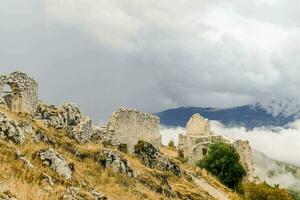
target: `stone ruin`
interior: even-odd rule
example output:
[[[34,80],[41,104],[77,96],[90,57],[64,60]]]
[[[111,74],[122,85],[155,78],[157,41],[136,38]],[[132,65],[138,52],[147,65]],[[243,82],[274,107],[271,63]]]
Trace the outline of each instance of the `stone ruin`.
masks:
[[[158,117],[132,109],[122,108],[113,113],[107,125],[100,127],[93,126],[90,119],[82,113],[76,105],[72,103],[66,103],[59,107],[45,105],[38,102],[38,85],[36,81],[29,77],[25,73],[19,72],[15,72],[9,75],[0,75],[0,106],[4,106],[14,112],[19,112],[31,114],[37,119],[42,120],[47,124],[58,129],[65,128],[69,137],[76,140],[81,143],[88,142],[92,140],[100,141],[106,144],[110,144],[126,150],[130,153],[134,153],[134,146],[140,141],[144,141],[150,143],[156,148],[161,147],[160,122]],[[248,142],[239,140],[232,141],[222,136],[214,134],[210,128],[210,122],[199,115],[200,114],[194,114],[187,124],[187,130],[186,135],[179,135],[178,153],[181,158],[186,159],[191,163],[202,159],[206,154],[211,143],[222,142],[230,144],[236,149],[240,156],[241,162],[247,172],[248,177],[252,177],[254,170],[252,159],[251,149]],[[11,89],[9,92],[5,90],[7,87]]]
[[[38,103],[38,86],[37,82],[33,79],[27,76],[27,74],[20,72],[14,72],[8,75],[0,75],[0,105],[4,106],[11,110],[15,112],[20,112],[24,113],[33,114],[36,110]],[[8,89],[8,92],[3,90]]]
[[[160,121],[158,117],[132,109],[122,108],[113,113],[108,123],[107,128],[103,137],[110,143],[113,145],[125,147],[129,153],[134,153],[134,147],[140,140],[151,143],[154,147],[158,148],[161,146],[160,123]]]
[[[246,171],[247,175],[246,180],[252,180],[253,178],[254,170],[254,166],[252,160],[252,154],[250,146],[248,141],[235,140],[231,140],[220,135],[215,135],[213,131],[211,131],[210,126],[210,122],[199,114],[194,114],[190,119],[187,124],[186,129],[186,135],[180,134],[179,136],[178,153],[179,157],[186,160],[192,164],[200,160],[207,154],[209,146],[214,143],[221,142],[229,144],[233,146],[236,150],[240,157],[240,162]]]

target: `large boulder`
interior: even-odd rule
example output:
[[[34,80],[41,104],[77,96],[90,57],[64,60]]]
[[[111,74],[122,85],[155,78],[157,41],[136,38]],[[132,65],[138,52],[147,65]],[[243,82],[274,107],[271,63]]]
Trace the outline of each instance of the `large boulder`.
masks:
[[[15,143],[16,144],[23,144],[25,141],[25,128],[24,128],[21,123],[20,125],[17,121],[9,119],[5,114],[1,113],[0,114],[0,138],[3,139],[9,140]]]
[[[129,161],[123,158],[120,154],[120,153],[112,151],[112,150],[105,148],[101,153],[101,157],[99,161],[102,167],[112,169],[113,172],[117,173],[121,173],[125,174],[130,177],[135,177],[137,176],[136,173],[132,168]]]
[[[141,141],[140,140],[136,146],[135,144],[134,151],[134,152],[138,158],[142,161],[142,163],[148,167],[152,168],[156,168],[160,170],[163,170],[170,171],[177,176],[180,176],[181,172],[181,171],[178,165],[177,165],[173,162],[168,160],[162,153],[151,144],[147,142]]]
[[[44,165],[48,166],[58,174],[67,180],[68,180],[72,178],[72,170],[65,158],[60,154],[53,149],[51,148],[47,150],[42,150],[37,153],[37,154],[39,158],[43,163]]]

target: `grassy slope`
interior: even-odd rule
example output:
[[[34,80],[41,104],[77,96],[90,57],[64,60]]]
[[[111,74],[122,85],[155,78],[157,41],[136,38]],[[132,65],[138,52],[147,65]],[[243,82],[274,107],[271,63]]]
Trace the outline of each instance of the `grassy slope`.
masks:
[[[136,179],[130,178],[125,175],[111,172],[109,169],[102,169],[99,164],[91,157],[81,158],[77,157],[67,150],[73,147],[82,154],[89,155],[96,155],[103,147],[101,144],[93,143],[82,145],[76,144],[74,141],[67,138],[65,132],[46,127],[42,121],[36,121],[25,115],[20,115],[3,110],[0,110],[0,112],[5,112],[11,118],[19,122],[24,121],[31,123],[34,128],[44,130],[48,137],[55,141],[54,145],[45,144],[41,142],[37,143],[32,143],[27,135],[26,144],[20,145],[15,145],[6,141],[0,140],[0,158],[1,162],[0,169],[0,188],[2,182],[9,188],[10,192],[20,199],[41,200],[55,200],[59,199],[69,186],[81,187],[81,195],[86,199],[94,199],[88,191],[91,187],[101,192],[111,199],[156,199],[169,199],[155,191],[155,188],[160,186],[160,183],[156,177],[157,174],[163,174],[168,176],[169,183],[175,193],[179,193],[184,197],[190,196],[196,199],[214,199],[207,192],[187,178],[183,177],[179,178],[171,174],[154,169],[147,168],[134,156],[123,154],[131,163],[132,167],[138,172],[140,178],[147,181],[145,185]],[[40,150],[49,148],[51,147],[62,154],[68,161],[74,165],[75,169],[74,175],[71,181],[66,181],[62,178],[58,176],[50,169],[42,165],[38,159],[35,159],[35,153]],[[185,170],[192,171],[199,174],[213,186],[218,189],[234,197],[233,193],[204,171],[198,170],[186,164],[180,163],[181,168]],[[35,166],[35,170],[29,170],[24,167],[20,161],[18,161],[15,153],[17,149],[26,155],[27,159]],[[175,161],[176,153],[174,150],[164,147],[162,152]],[[43,177],[43,171],[51,176],[55,184],[50,187]]]

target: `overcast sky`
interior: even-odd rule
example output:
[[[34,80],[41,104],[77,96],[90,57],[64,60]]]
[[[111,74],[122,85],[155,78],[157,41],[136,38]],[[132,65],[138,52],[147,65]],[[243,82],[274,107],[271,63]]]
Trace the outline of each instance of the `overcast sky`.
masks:
[[[273,100],[289,105],[288,109],[293,112],[294,108],[300,101],[300,11],[300,0],[254,0],[250,1],[230,0],[118,0],[2,0],[0,8],[0,73],[7,73],[15,70],[19,70],[30,73],[40,83],[40,98],[51,104],[59,104],[66,100],[75,102],[89,115],[96,120],[105,120],[112,111],[123,105],[140,109],[149,112],[154,112],[169,108],[184,106],[204,106],[227,107],[258,102],[268,105]]]

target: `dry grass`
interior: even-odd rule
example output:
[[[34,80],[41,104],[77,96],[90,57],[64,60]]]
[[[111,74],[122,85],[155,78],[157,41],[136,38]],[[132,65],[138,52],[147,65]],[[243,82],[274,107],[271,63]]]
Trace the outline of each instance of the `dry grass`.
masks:
[[[40,120],[34,120],[28,115],[17,114],[0,108],[0,112],[5,112],[11,118],[19,122],[24,122],[31,123],[35,130],[39,129],[46,133],[47,137],[56,142],[54,145],[46,144],[42,142],[33,143],[28,136],[25,144],[18,146],[8,142],[0,140],[0,158],[1,162],[0,169],[0,183],[2,182],[9,187],[11,193],[21,200],[55,200],[60,199],[69,186],[81,187],[80,194],[87,199],[92,199],[88,191],[92,188],[101,192],[111,199],[115,200],[134,199],[151,199],[156,200],[168,198],[155,191],[155,187],[160,187],[161,183],[156,176],[158,174],[163,174],[168,177],[169,184],[177,197],[172,199],[187,199],[192,196],[195,199],[214,199],[191,181],[184,177],[177,177],[167,172],[160,171],[146,167],[134,156],[121,153],[131,164],[133,169],[137,172],[138,176],[136,179],[130,178],[123,174],[114,173],[108,169],[102,169],[97,161],[92,157],[79,158],[72,153],[68,148],[72,147],[81,153],[87,155],[97,155],[103,146],[97,143],[79,144],[68,138],[64,130],[57,130],[46,125]],[[35,153],[42,149],[47,149],[51,147],[63,155],[69,163],[74,164],[75,170],[72,180],[68,182],[47,167],[43,166],[41,162],[35,158]],[[199,170],[192,166],[184,163],[181,163],[176,159],[177,153],[175,148],[164,147],[160,150],[169,158],[180,165],[181,169],[196,172],[214,186],[230,194],[234,199],[238,200],[238,197],[220,183],[213,177],[204,171]],[[25,168],[15,155],[16,149],[20,150],[35,167],[34,171]],[[42,174],[46,173],[53,178],[55,185],[51,186],[43,179]],[[143,177],[149,183],[145,184],[138,180]],[[152,184],[153,188],[146,186]]]

